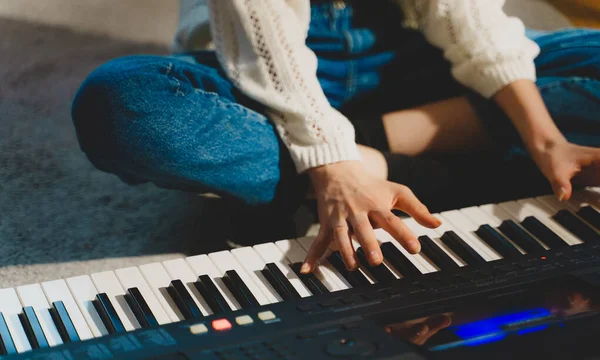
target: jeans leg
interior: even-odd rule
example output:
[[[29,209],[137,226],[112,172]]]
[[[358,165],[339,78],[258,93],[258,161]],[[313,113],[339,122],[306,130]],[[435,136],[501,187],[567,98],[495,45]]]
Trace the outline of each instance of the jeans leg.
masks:
[[[81,147],[93,164],[101,170],[115,174],[130,184],[152,182],[161,187],[194,192],[212,192],[253,205],[279,205],[293,211],[306,194],[307,178],[297,175],[288,151],[281,143],[271,122],[262,114],[239,103],[250,101],[241,96],[218,68],[186,60],[181,57],[134,56],[114,60],[102,66],[89,75],[79,90],[73,103],[72,116]]]

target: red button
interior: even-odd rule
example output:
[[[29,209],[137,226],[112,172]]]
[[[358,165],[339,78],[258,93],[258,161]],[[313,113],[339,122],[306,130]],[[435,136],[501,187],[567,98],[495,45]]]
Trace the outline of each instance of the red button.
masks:
[[[213,328],[217,331],[223,331],[230,330],[232,327],[231,323],[226,319],[216,319],[218,320],[213,320],[212,323]]]

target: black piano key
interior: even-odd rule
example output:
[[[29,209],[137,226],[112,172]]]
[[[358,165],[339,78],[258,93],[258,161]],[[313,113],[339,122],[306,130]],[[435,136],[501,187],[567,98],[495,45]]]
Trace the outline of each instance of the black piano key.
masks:
[[[28,306],[23,308],[22,312],[19,317],[32,348],[35,349],[41,348],[45,348],[49,347],[49,345],[36,315],[33,307]]]
[[[0,355],[11,355],[17,353],[16,347],[13,340],[11,335],[4,317],[2,313],[0,313]]]
[[[600,213],[597,212],[593,207],[589,206],[584,206],[578,210],[577,215],[579,216],[591,225],[598,230],[600,230]]]
[[[375,279],[379,283],[388,283],[395,280],[397,279],[394,275],[383,263],[377,266],[372,266],[369,264],[363,249],[360,246],[356,251],[358,257],[361,264]]]
[[[475,233],[486,243],[502,256],[504,258],[512,258],[517,257],[523,254],[509,242],[503,235],[499,233],[491,226],[486,224],[487,225],[481,225]]]
[[[170,286],[166,289],[170,295],[185,319],[189,319],[202,318],[203,315],[184,285],[180,280],[172,280]]]
[[[159,324],[138,288],[134,287],[128,289],[125,298],[134,315],[140,324],[141,328],[146,328],[158,326]]]
[[[236,299],[240,305],[243,309],[257,307],[261,306],[250,290],[245,284],[235,270],[227,270],[223,279],[225,284],[232,294]]]
[[[427,236],[423,235],[418,238],[421,244],[421,251],[442,270],[457,268],[460,266],[442,250],[432,239]]]
[[[344,263],[340,253],[336,251],[331,254],[328,258],[329,261],[336,269],[348,282],[352,287],[364,287],[370,285],[369,280],[358,270],[353,271],[349,271],[346,267]]]
[[[442,235],[441,240],[455,253],[461,258],[469,265],[480,265],[488,262],[480,255],[469,245],[453,231],[447,231]]]
[[[564,248],[570,246],[566,242],[550,229],[542,223],[536,218],[532,216],[527,216],[521,223],[523,227],[540,240],[552,249]]]
[[[395,245],[389,242],[386,242],[381,245],[381,249],[384,257],[394,268],[400,272],[404,278],[411,278],[416,277],[422,275],[422,274],[409,259],[406,258]]]
[[[307,274],[303,274],[299,271],[303,263],[299,262],[290,265],[291,268],[296,274],[313,295],[329,293],[329,289],[315,276],[312,272]]]
[[[513,221],[511,220],[505,220],[498,228],[499,230],[517,245],[529,254],[542,252],[546,251],[544,247],[538,242],[529,234]]]
[[[232,311],[231,307],[229,305],[216,286],[208,275],[200,275],[197,282],[194,283],[194,285],[200,294],[204,299],[212,310],[214,314],[219,314]]]
[[[79,336],[63,302],[61,301],[56,301],[52,303],[52,308],[49,309],[51,316],[64,343],[81,341],[80,340]]]
[[[115,309],[106,293],[101,293],[96,295],[96,299],[92,302],[107,330],[110,334],[115,333],[121,333],[126,331],[122,322],[118,316]]]
[[[281,271],[276,264],[272,263],[267,263],[264,269],[261,271],[265,277],[269,282],[275,289],[280,296],[285,300],[294,299],[299,299],[302,297],[300,295],[287,278]]]
[[[553,219],[575,235],[580,239],[585,242],[596,242],[600,241],[600,235],[594,230],[566,209],[563,209],[553,216]]]

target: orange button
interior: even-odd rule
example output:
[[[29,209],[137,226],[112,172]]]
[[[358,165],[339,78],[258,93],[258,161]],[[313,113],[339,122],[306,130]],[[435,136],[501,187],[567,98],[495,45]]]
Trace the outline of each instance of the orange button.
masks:
[[[212,323],[213,328],[217,331],[223,331],[230,330],[232,327],[231,323],[226,319],[216,319],[218,320],[213,320]]]

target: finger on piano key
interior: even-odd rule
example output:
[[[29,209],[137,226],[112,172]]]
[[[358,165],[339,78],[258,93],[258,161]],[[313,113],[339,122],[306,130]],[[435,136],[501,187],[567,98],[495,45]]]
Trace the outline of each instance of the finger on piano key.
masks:
[[[109,297],[106,293],[101,293],[96,295],[96,300],[94,301],[94,305],[104,324],[110,334],[117,333],[122,333],[126,331],[126,330],[121,320],[118,315],[112,302]]]
[[[8,325],[2,313],[0,313],[0,355],[12,355],[17,354],[17,349],[11,334],[9,330]]]
[[[49,346],[48,342],[41,325],[37,316],[34,308],[30,306],[25,306],[27,307],[23,307],[22,312],[19,316],[20,319],[26,334],[33,349],[47,348]]]
[[[63,302],[61,301],[56,301],[52,303],[52,308],[50,309],[50,313],[56,325],[60,335],[64,343],[72,342],[76,342],[81,340],[79,336]]]
[[[137,267],[129,267],[115,270],[115,275],[124,289],[127,289],[127,293],[131,296],[129,289],[136,288],[142,298],[149,308],[152,315],[160,325],[166,324],[172,322],[164,307],[157,298],[140,271]]]
[[[302,274],[300,271],[303,262],[297,262],[289,265],[291,268],[305,285],[314,295],[319,294],[323,294],[331,292],[317,277],[313,272],[306,274]]]
[[[422,235],[418,238],[421,244],[421,251],[441,269],[444,270],[457,268],[459,267],[458,263],[454,261],[451,257],[436,244],[433,239],[426,235]]]
[[[130,308],[125,298],[125,291],[120,284],[114,272],[110,271],[101,272],[92,274],[91,278],[99,294],[105,293],[109,299],[126,331],[130,331],[141,328],[141,327]]]
[[[471,246],[459,235],[455,231],[451,230],[446,232],[442,235],[441,240],[465,261],[468,265],[472,266],[476,266],[484,264],[489,262],[484,258]]]
[[[30,307],[34,309],[48,345],[53,346],[61,345],[63,342],[59,332],[49,312],[50,306],[47,301],[46,297],[40,285],[38,284],[32,284],[28,285],[20,286],[16,288],[19,298],[23,307]]]
[[[434,266],[420,254],[411,254],[395,239],[388,233],[382,229],[376,229],[375,232],[377,238],[380,244],[389,243],[396,247],[404,256],[407,259],[423,274],[438,271],[438,269]],[[406,223],[408,219],[402,220]]]
[[[371,283],[360,270],[351,271],[347,269],[343,261],[341,254],[337,250],[328,257],[328,260],[345,279],[350,283],[352,287],[356,288],[369,286]]]
[[[184,320],[184,317],[171,297],[168,293],[168,289],[170,285],[171,279],[161,263],[152,263],[139,266],[140,272],[148,284],[148,285],[172,322],[176,322]]]
[[[267,298],[267,296],[259,286],[262,284],[254,273],[247,273],[243,267],[229,251],[220,251],[208,255],[213,264],[225,275],[229,270],[234,270],[237,275],[245,285],[259,304],[264,305],[272,303],[272,297]],[[233,293],[232,289],[228,286],[229,290]],[[241,302],[240,305],[244,306]]]
[[[478,227],[461,213],[457,210],[453,210],[440,213],[442,218],[446,219],[447,225],[452,228],[457,235],[485,260],[490,261],[501,259],[503,257],[496,252],[493,248],[479,238],[474,233]]]
[[[306,251],[297,240],[280,240],[275,243],[285,255],[289,264],[302,263],[307,255]],[[313,272],[314,276],[330,291],[335,291],[341,289],[342,283],[330,270],[331,265],[329,263],[329,267],[325,266],[320,262]],[[294,267],[290,265],[297,275],[302,279],[302,277]]]
[[[241,247],[243,248],[232,249],[231,253],[242,266],[246,273],[250,275],[256,284],[271,303],[282,301],[281,297],[264,276],[261,271],[265,266],[266,264],[254,250],[250,247]]]
[[[294,271],[290,267],[286,260],[286,258],[282,251],[273,243],[265,243],[253,246],[253,248],[266,263],[272,263],[275,265],[297,293],[302,297],[308,297],[313,295],[311,293],[307,288]]]
[[[289,300],[300,299],[301,297],[293,286],[288,280],[287,278],[281,271],[276,264],[272,263],[267,263],[264,269],[260,271],[275,290],[276,290],[283,300]]]
[[[403,220],[405,224],[410,230],[417,238],[417,239],[421,236],[427,236],[433,239],[437,236],[437,233],[432,229],[427,228],[419,224],[412,218],[408,218]],[[428,272],[436,271],[440,271],[440,267],[422,251],[417,255],[422,257],[425,263],[427,263],[428,267],[431,271]]]
[[[48,281],[41,284],[43,290],[47,298],[50,303],[61,301],[64,305],[80,340],[85,340],[93,338],[94,336],[86,321],[86,320],[69,289],[66,282],[61,279],[60,280]]]
[[[364,264],[360,262],[360,258],[359,260],[358,267],[357,271],[362,273],[363,276],[368,280],[370,284],[373,284],[377,282],[375,278],[369,271],[369,266],[367,261],[366,265],[368,266],[362,265]],[[362,248],[360,244],[355,238],[351,238],[351,241],[356,254],[356,249]]]
[[[252,280],[248,279],[245,281],[242,279],[236,270],[227,270],[223,279],[224,282],[242,308],[252,308],[261,306],[260,302],[256,298],[254,295],[259,293],[253,291],[246,285],[247,283],[251,286],[255,286],[252,284]]]
[[[478,228],[474,233],[504,258],[510,258],[517,257],[525,253],[509,239],[497,230],[495,229],[502,224],[502,220],[494,216],[490,216],[478,207],[470,207],[459,210],[463,215],[474,223]]]
[[[229,312],[232,310],[229,306],[227,301],[220,292],[219,290],[212,280],[210,276],[205,274],[199,276],[197,281],[194,284],[198,291],[207,302],[209,306],[212,310],[214,314],[219,314]]]
[[[133,311],[136,318],[142,327],[143,328],[148,328],[158,326],[159,324],[157,320],[149,306],[138,288],[132,287],[127,289],[127,292],[125,296],[127,302],[131,310]]]
[[[319,268],[321,268],[321,271],[331,279],[336,282],[337,286],[336,290],[341,290],[348,289],[352,287],[347,281],[335,268],[327,259],[328,253],[326,257],[325,254],[319,261]],[[307,252],[308,252],[310,248],[315,237],[314,236],[297,238],[296,240],[300,246]]]
[[[577,211],[578,209],[568,205],[568,203],[558,201],[555,197],[550,195],[551,196],[542,196],[535,199],[547,207],[554,214],[551,219],[553,219],[576,236],[576,237],[584,242],[600,242],[600,236],[596,230],[591,226],[574,214],[572,211]]]
[[[108,334],[108,332],[95,308],[94,302],[98,293],[90,277],[86,275],[84,275],[66,279],[66,283],[82,314],[83,315],[90,330],[95,337],[100,337]]]
[[[215,266],[207,255],[198,255],[186,258],[187,263],[197,276],[205,275],[209,276],[218,289],[220,293],[227,302],[229,308],[235,311],[242,308],[223,281],[224,273]]]
[[[393,268],[396,271],[404,278],[414,278],[423,274],[401,251],[400,249],[390,242],[385,242],[381,244],[381,248],[383,255],[386,260]]]
[[[188,289],[182,281],[177,279],[178,280],[172,280],[170,285],[167,289],[169,294],[177,306],[179,310],[183,315],[185,319],[198,319],[203,317],[204,315],[200,309],[197,305],[197,301],[192,297],[188,291]]]
[[[203,316],[206,316],[213,313],[205,299],[203,299],[194,285],[197,280],[196,274],[192,271],[187,262],[183,259],[174,259],[172,260],[164,261],[163,265],[172,280],[180,280],[186,288],[188,293],[190,294],[194,302],[201,312]]]
[[[360,265],[364,267],[375,280],[378,283],[389,283],[399,278],[391,272],[384,262],[377,266],[371,266],[368,261],[363,249],[360,246],[356,248],[356,253],[358,257]]]

